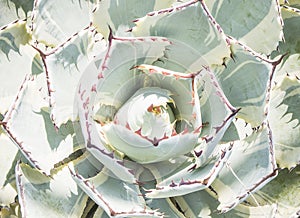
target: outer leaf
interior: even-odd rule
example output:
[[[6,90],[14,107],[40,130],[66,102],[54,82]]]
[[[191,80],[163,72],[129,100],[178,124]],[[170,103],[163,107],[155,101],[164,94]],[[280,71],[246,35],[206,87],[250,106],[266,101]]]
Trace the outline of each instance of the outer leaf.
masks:
[[[157,173],[160,169],[152,170],[158,182],[154,189],[147,190],[146,197],[153,198],[163,198],[182,195],[194,192],[205,188],[209,186],[213,181],[224,165],[230,154],[231,147],[220,146],[216,149],[215,153],[212,154],[212,158],[207,161],[204,165],[194,169],[189,165],[186,168],[180,169],[176,172],[173,172],[169,175],[165,176]],[[149,169],[151,170],[151,166]]]
[[[13,101],[24,79],[25,74],[31,72],[32,62],[34,57],[36,53],[30,46],[22,46],[27,43],[28,43],[31,37],[27,32],[26,25],[25,21],[20,21],[8,25],[4,27],[0,30],[0,69],[1,67],[0,76],[1,77],[0,84],[0,94],[1,100],[0,109],[0,113],[3,114],[7,111],[10,105]]]
[[[284,5],[281,10],[284,24],[283,28],[284,38],[285,40],[279,44],[278,51],[274,51],[272,54],[273,56],[277,56],[279,52],[279,54],[283,54],[287,53],[291,55],[295,54],[300,53],[300,42],[299,37],[295,37],[295,36],[300,34],[299,25],[300,20],[300,16],[299,1],[287,1],[291,3],[289,4],[284,4]],[[298,5],[298,10],[297,8]]]
[[[89,25],[91,12],[93,8],[93,4],[92,1],[74,1],[70,0],[62,1],[56,0],[52,1],[42,0],[35,1],[34,9],[32,17],[32,22],[31,27],[33,31],[33,36],[38,40],[36,41],[41,42],[48,46],[56,46],[67,40],[70,36]]]
[[[72,217],[76,218],[81,216],[88,197],[82,190],[78,188],[75,182],[73,181],[69,171],[66,167],[51,179],[40,172],[22,163],[16,166],[17,187],[19,195],[18,195],[22,213],[22,217]]]
[[[229,50],[223,36],[214,25],[209,22],[207,15],[204,11],[201,4],[197,1],[190,1],[177,6],[157,11],[150,12],[145,16],[136,20],[136,26],[131,30],[135,36],[143,36],[147,35],[168,37],[169,39],[173,39],[174,43],[165,54],[165,57],[160,59],[161,60],[156,64],[167,69],[181,72],[188,71],[198,71],[202,65],[220,64],[223,62],[223,58],[229,57]],[[180,31],[173,31],[178,29],[180,25]]]
[[[88,28],[76,34],[65,43],[48,54],[42,56],[45,62],[47,71],[49,78],[50,102],[52,107],[51,110],[51,117],[56,125],[59,126],[63,123],[67,122],[70,119],[74,119],[74,102],[76,91],[76,89],[83,72],[94,57],[95,51],[100,52],[106,48],[105,44],[100,34],[96,34],[94,29]]]
[[[33,5],[33,0],[17,1],[19,0],[1,0],[0,3],[0,26],[3,26],[14,21],[18,19],[23,19],[27,18],[28,12],[32,11]]]
[[[145,202],[143,198],[140,194],[139,189],[137,184],[130,184],[123,181],[117,178],[109,177],[110,172],[107,172],[107,170],[105,167],[99,174],[93,177],[89,178],[85,178],[80,175],[73,172],[72,173],[74,179],[83,190],[100,206],[104,209],[106,213],[112,217],[122,217],[126,216],[139,217],[161,217],[161,214],[146,207]]]
[[[93,25],[95,25],[100,33],[102,33],[107,40],[110,33],[110,27],[115,36],[126,36],[130,35],[127,30],[133,27],[134,25],[133,21],[139,17],[143,16],[150,11],[157,10],[167,7],[172,6],[170,5],[176,1],[174,0],[168,0],[164,1],[156,0],[129,0],[125,1],[109,0],[105,0],[103,1],[99,1],[96,9],[93,13]]]
[[[249,123],[253,126],[257,126],[261,124],[265,118],[264,113],[266,97],[267,86],[268,80],[272,67],[272,65],[260,60],[256,58],[251,55],[246,51],[239,46],[233,46],[233,59],[229,60],[225,67],[218,67],[214,70],[221,84],[223,90],[229,101],[234,106],[241,109],[238,114],[237,117],[244,119],[248,123]]]
[[[255,191],[267,183],[277,175],[276,168],[276,164],[274,154],[274,148],[272,142],[271,133],[267,125],[263,127],[242,141],[236,141],[233,146],[234,148],[226,166],[228,167],[224,167],[212,185],[213,190],[221,204],[217,208],[222,212],[227,212],[247,197],[250,193]]]
[[[0,205],[8,205],[13,202],[17,194],[15,190],[12,186],[12,184],[7,184],[7,179],[9,176],[10,170],[14,163],[15,156],[17,155],[18,151],[17,147],[16,147],[10,139],[2,132],[1,134],[0,132],[0,161],[1,159],[0,170],[1,173],[0,178]]]
[[[158,211],[163,213],[164,217],[185,218],[178,208],[177,205],[174,204],[172,199],[168,198],[162,198],[158,199],[146,199],[147,206],[151,208],[158,208]],[[139,181],[141,181],[142,185],[142,193],[144,193],[144,189],[150,189],[155,188],[155,182],[156,184],[155,178],[151,172],[150,173],[148,169],[144,168],[140,173],[139,177]],[[166,166],[167,165],[161,163],[157,165],[160,166]],[[167,166],[167,170],[171,169]],[[153,164],[151,168],[153,171]],[[159,167],[157,169],[161,170],[161,168]]]
[[[224,218],[239,217],[247,218],[252,217],[273,217],[276,211],[276,205],[269,205],[257,207],[251,207],[247,205],[243,204],[239,204],[232,210],[224,214],[217,213],[217,209],[218,201],[213,197],[205,191],[199,191],[190,194],[178,197],[175,197],[173,201],[177,204],[180,209],[185,216],[186,217],[211,217],[215,218],[222,217]]]
[[[214,17],[226,34],[231,36],[244,43],[259,53],[269,54],[278,47],[278,43],[282,38],[282,26],[281,19],[279,16],[279,5],[277,5],[277,1],[271,0],[267,0],[262,2],[254,1],[245,1],[216,0],[207,2],[208,7]]]
[[[275,179],[265,186],[254,195],[257,201],[262,205],[269,204],[275,202],[278,206],[275,217],[277,218],[282,217],[299,217],[300,213],[300,208],[299,187],[300,181],[299,170],[299,166],[291,171],[286,170],[279,171],[279,175]],[[253,200],[251,203],[253,204]]]
[[[27,76],[15,101],[6,115],[4,121],[6,130],[9,135],[14,141],[27,159],[38,169],[40,169],[47,174],[49,174],[55,163],[60,161],[67,157],[72,153],[75,146],[73,148],[73,139],[74,135],[73,124],[69,122],[58,128],[60,129],[55,129],[55,127],[51,121],[48,109],[47,93],[47,89],[45,79],[45,74],[41,74],[35,77],[33,76]]]
[[[276,158],[278,163],[280,167],[285,168],[285,167],[290,168],[295,167],[300,161],[300,147],[299,143],[300,131],[300,88],[300,81],[294,77],[285,76],[273,89],[271,96],[271,102],[269,116],[270,124],[273,132],[274,138],[274,144],[276,147]],[[283,126],[284,131],[281,130]]]

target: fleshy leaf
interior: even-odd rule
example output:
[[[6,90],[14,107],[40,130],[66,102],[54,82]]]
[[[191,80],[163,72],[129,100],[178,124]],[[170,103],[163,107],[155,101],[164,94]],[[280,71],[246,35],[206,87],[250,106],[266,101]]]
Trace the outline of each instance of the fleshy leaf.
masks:
[[[250,123],[253,127],[258,126],[262,123],[265,118],[264,113],[268,80],[273,66],[271,64],[256,58],[239,46],[236,45],[232,47],[233,53],[233,59],[229,60],[226,66],[218,67],[214,70],[223,90],[229,101],[234,106],[241,109],[237,115],[237,117],[244,119],[248,123]]]
[[[231,145],[227,146],[220,146],[215,149],[215,153],[212,154],[212,158],[207,161],[204,165],[199,167],[195,169],[191,169],[189,164],[187,168],[181,169],[175,173],[173,172],[169,175],[165,177],[162,175],[157,175],[157,172],[159,172],[159,168],[153,171],[154,175],[159,181],[154,189],[147,190],[146,197],[153,198],[162,198],[182,195],[190,193],[196,191],[201,190],[207,187],[211,184],[218,174],[224,165],[224,164],[230,155],[231,151]],[[148,168],[151,170],[151,167]]]
[[[143,16],[150,11],[161,9],[166,7],[170,7],[175,0],[162,1],[158,0],[150,0],[152,1],[144,0],[129,0],[125,1],[109,0],[99,1],[96,8],[93,13],[93,25],[95,25],[100,33],[102,33],[107,40],[111,30],[113,31],[114,35],[119,36],[127,36],[132,35],[128,31],[128,29],[132,28],[134,25],[133,21],[139,17]]]
[[[28,45],[24,46],[24,44],[28,43],[31,38],[27,32],[26,25],[25,21],[19,21],[8,25],[0,30],[0,69],[1,67],[0,76],[1,77],[0,84],[0,97],[1,95],[0,113],[4,114],[8,109],[10,105],[13,101],[24,79],[24,75],[31,72],[31,66],[33,58],[37,53]]]
[[[166,160],[172,157],[176,157],[187,153],[194,148],[197,142],[198,134],[192,133],[182,133],[160,141],[158,145],[154,145],[155,142],[151,142],[143,138],[139,135],[129,130],[122,126],[113,124],[111,125],[108,124],[103,127],[103,131],[106,137],[111,144],[118,150],[124,153],[129,157],[134,160],[140,163],[149,163]]]
[[[269,119],[270,124],[274,137],[273,141],[276,149],[276,159],[278,163],[281,168],[291,168],[296,166],[300,161],[300,154],[299,156],[300,148],[299,144],[300,132],[300,80],[293,76],[284,76],[273,88],[271,94],[270,104]],[[284,131],[281,130],[283,126]]]
[[[0,178],[0,205],[4,206],[8,206],[9,204],[13,203],[17,194],[14,186],[14,182],[10,183],[8,181],[10,176],[11,170],[11,169],[14,165],[15,157],[16,157],[18,153],[18,149],[8,137],[8,136],[3,133],[1,129],[0,131],[0,161],[1,159],[0,170],[1,173]]]
[[[16,166],[16,171],[18,195],[21,208],[22,217],[81,217],[82,212],[88,198],[88,197],[76,184],[73,180],[67,167],[53,176],[53,179],[46,176],[37,170],[32,168],[25,164],[21,163]]]
[[[278,51],[274,51],[271,56],[276,56],[279,54],[284,54],[286,53],[290,55],[296,54],[300,54],[300,42],[299,37],[294,37],[300,34],[299,24],[300,20],[300,15],[299,2],[287,1],[291,3],[289,4],[284,4],[282,7],[281,11],[283,19],[284,25],[283,27],[284,41],[280,42],[279,44]],[[298,4],[298,8],[297,10],[297,6]]]
[[[159,212],[163,213],[164,217],[181,218],[185,218],[177,206],[173,201],[171,198],[159,198],[153,199],[146,199],[146,203],[150,208],[155,209],[157,208]],[[144,168],[140,173],[138,177],[141,182],[142,186],[142,188],[141,192],[144,193],[144,189],[150,189],[155,188],[155,182],[156,184],[155,178],[151,172],[148,169]],[[160,167],[156,168],[160,170]],[[157,164],[161,166],[159,163]],[[168,173],[170,172],[169,170]]]
[[[4,185],[7,178],[9,172],[14,163],[15,156],[17,155],[18,150],[16,146],[14,144],[8,137],[8,136],[3,133],[0,133],[0,159],[2,163],[1,162],[0,169],[1,174],[0,177],[0,189]]]
[[[161,217],[161,214],[146,207],[146,203],[140,193],[139,188],[137,184],[130,184],[123,181],[117,178],[111,177],[109,176],[110,172],[106,172],[108,171],[105,167],[102,171],[95,176],[90,178],[85,178],[78,174],[72,171],[73,178],[78,184],[98,205],[102,207],[109,216],[114,217],[122,217],[126,216],[141,217]]]
[[[100,34],[96,34],[94,29],[88,28],[72,36],[69,41],[68,41],[53,51],[46,55],[42,55],[46,64],[46,68],[49,78],[49,83],[51,110],[51,117],[56,125],[59,126],[63,123],[67,122],[68,119],[74,119],[74,102],[77,86],[84,70],[93,59],[96,51],[100,52],[107,47],[106,46]]]
[[[277,1],[271,0],[267,0],[262,2],[254,1],[236,1],[224,0],[220,1],[215,0],[206,2],[211,13],[226,34],[231,36],[244,43],[256,51],[268,55],[274,50],[275,50],[282,38],[282,25],[279,11],[280,9]]]
[[[218,201],[206,191],[198,191],[184,196],[174,197],[173,201],[177,204],[180,209],[185,216],[186,217],[204,217],[221,218],[241,217],[245,218],[252,217],[273,217],[275,214],[277,209],[276,205],[268,205],[256,207],[252,207],[248,205],[242,204],[237,205],[234,209],[224,214],[217,213],[217,209]]]
[[[275,202],[278,206],[275,217],[299,217],[300,213],[300,206],[299,189],[300,179],[299,172],[300,168],[299,166],[291,171],[287,170],[289,169],[280,170],[278,176],[273,180],[256,193],[254,195],[255,198],[260,205],[267,205]],[[252,199],[249,199],[250,203],[255,204]]]
[[[202,65],[222,64],[224,58],[229,56],[230,52],[224,37],[212,23],[207,19],[207,15],[203,9],[201,3],[198,1],[190,1],[173,7],[164,9],[157,11],[150,12],[145,16],[136,20],[136,26],[132,29],[132,33],[136,36],[163,36],[168,38],[175,42],[165,53],[165,57],[161,58],[157,64],[162,67],[168,69],[181,72],[190,71],[194,72],[200,69]],[[175,31],[178,27],[180,26],[180,31]]]
[[[74,148],[76,151],[75,145],[73,145],[73,140],[74,134],[73,125],[71,121],[61,126],[57,129],[56,128],[51,121],[48,106],[46,80],[45,74],[41,74],[37,76],[28,75],[25,80],[17,96],[15,101],[6,115],[3,121],[5,124],[4,126],[6,131],[17,145],[27,159],[38,169],[42,170],[44,173],[49,174],[55,163],[59,162],[70,155]]]
[[[26,19],[29,12],[32,11],[33,5],[33,0],[17,1],[19,0],[7,0],[5,1],[0,1],[0,26],[3,26],[16,20],[21,19],[19,20]]]
[[[33,31],[33,35],[37,41],[43,43],[48,46],[56,46],[64,42],[71,36],[80,30],[88,26],[90,22],[90,18],[93,8],[93,1],[74,1],[70,0],[62,1],[56,0],[52,1],[42,0],[36,0],[35,3],[32,18],[31,24],[31,28]]]
[[[277,175],[275,158],[274,155],[274,148],[272,142],[272,134],[270,131],[268,126],[264,126],[256,131],[251,135],[241,141],[235,141],[233,146],[232,153],[224,168],[221,171],[216,179],[211,186],[218,199],[221,204],[218,206],[218,210],[222,212],[227,212],[250,195],[250,193],[257,190],[267,183]]]

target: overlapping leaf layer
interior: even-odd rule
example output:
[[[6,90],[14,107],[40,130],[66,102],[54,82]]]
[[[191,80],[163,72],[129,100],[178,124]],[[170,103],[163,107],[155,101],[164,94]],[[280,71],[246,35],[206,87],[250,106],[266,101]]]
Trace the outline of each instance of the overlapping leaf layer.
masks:
[[[28,0],[24,1],[2,0],[0,7],[0,217],[224,217],[296,217],[300,215],[299,193],[300,134],[300,0],[285,1],[271,0],[260,1],[200,0],[179,1],[173,0],[93,0],[65,1]]]

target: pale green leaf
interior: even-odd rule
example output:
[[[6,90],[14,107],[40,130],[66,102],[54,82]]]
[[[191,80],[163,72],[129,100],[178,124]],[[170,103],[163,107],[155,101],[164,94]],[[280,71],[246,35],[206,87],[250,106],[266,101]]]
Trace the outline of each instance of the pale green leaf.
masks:
[[[107,39],[109,35],[110,29],[113,31],[114,35],[121,36],[128,36],[132,35],[127,31],[134,26],[134,20],[145,15],[150,11],[157,10],[169,7],[176,1],[174,0],[167,0],[163,1],[157,0],[129,0],[125,1],[111,0],[107,0],[103,1],[99,1],[96,9],[93,13],[93,25],[96,26],[98,31]]]
[[[127,183],[117,178],[111,177],[109,176],[110,172],[105,168],[94,177],[86,178],[72,171],[73,178],[78,184],[98,205],[102,207],[109,216],[114,217],[122,217],[126,216],[133,217],[161,217],[161,214],[148,208],[147,207],[143,197],[142,197],[137,184],[133,184]]]
[[[202,127],[200,137],[198,141],[200,145],[195,149],[198,153],[201,152],[201,155],[197,158],[199,163],[197,164],[201,165],[206,162],[207,158],[209,158],[215,148],[222,138],[225,132],[233,120],[238,110],[233,107],[224,94],[220,86],[218,81],[213,72],[208,68],[202,70],[199,79],[199,83],[197,87],[198,91],[202,121],[203,126]]]
[[[56,125],[59,126],[63,123],[67,122],[68,119],[74,119],[74,101],[78,84],[82,74],[88,65],[94,58],[95,52],[99,53],[107,47],[102,39],[101,41],[102,35],[96,34],[94,29],[86,29],[73,36],[72,39],[53,51],[48,55],[45,56],[46,69],[49,75],[49,84],[51,92],[50,94],[51,102],[51,117]]]
[[[1,159],[0,170],[1,174],[0,175],[0,205],[5,205],[7,206],[15,201],[15,198],[17,194],[15,188],[14,179],[10,184],[8,180],[10,179],[11,173],[11,168],[13,168],[15,164],[15,157],[17,156],[18,150],[17,148],[11,140],[3,133],[4,132],[0,133],[0,161]]]
[[[80,30],[90,25],[91,15],[94,5],[91,1],[81,0],[77,1],[69,0],[64,1],[56,0],[49,1],[45,0],[40,0],[36,2],[34,9],[32,17],[33,17],[32,22],[33,35],[37,41],[43,43],[48,46],[56,46],[64,42],[71,36],[76,33]]]
[[[193,163],[189,163],[186,167],[180,167],[178,170],[171,172],[167,175],[161,174],[160,169],[153,169],[153,166],[148,167],[158,181],[154,189],[147,190],[146,197],[153,198],[163,198],[176,196],[183,195],[204,189],[210,185],[215,179],[227,160],[231,153],[231,148],[230,144],[225,146],[218,146],[212,154],[210,158],[201,166],[193,170]]]
[[[164,217],[181,218],[185,218],[181,212],[171,198],[161,198],[159,199],[146,199],[147,206],[148,206],[153,209],[158,209],[158,211],[164,214]],[[144,193],[144,189],[149,189],[154,188],[156,183],[155,178],[151,172],[148,169],[144,168],[141,172],[141,173],[138,177],[142,185],[142,193]],[[158,164],[158,166],[167,166],[164,164]],[[157,169],[158,171],[162,168],[158,167]],[[166,167],[170,170],[169,166]],[[169,170],[168,173],[170,172]]]
[[[238,46],[233,46],[233,58],[228,61],[225,66],[217,66],[214,70],[223,90],[229,101],[234,106],[241,109],[237,115],[237,117],[244,119],[248,123],[249,123],[254,127],[260,125],[265,118],[264,113],[266,97],[267,85],[272,67],[272,65],[258,59],[254,57],[249,53]]]
[[[300,33],[299,23],[300,21],[300,9],[299,5],[300,5],[299,1],[288,1],[292,4],[291,5],[287,4],[288,8],[282,7],[281,11],[283,19],[284,25],[283,27],[284,41],[279,43],[278,51],[274,51],[271,56],[276,56],[279,54],[283,54],[288,53],[289,55],[298,54],[300,53],[300,42],[299,37],[297,37]],[[297,12],[289,9],[295,7],[296,10],[298,4],[298,10]]]
[[[199,1],[193,3],[189,2],[180,4],[173,8],[165,9],[161,10],[161,12],[150,12],[145,16],[139,19],[135,22],[136,26],[132,29],[132,33],[136,36],[163,36],[169,38],[173,43],[165,53],[165,57],[161,58],[156,64],[164,68],[182,72],[188,71],[197,71],[201,69],[202,65],[221,64],[224,58],[229,56],[230,52],[223,35],[219,32],[215,26],[211,24],[206,14],[203,9]]]
[[[35,169],[33,169],[27,165],[21,163],[16,166],[16,171],[18,195],[21,211],[23,217],[69,217],[76,218],[81,216],[88,197],[76,184],[73,180],[67,167],[60,171],[51,179]]]
[[[228,218],[237,217],[239,218],[272,217],[276,214],[276,205],[268,205],[256,207],[251,206],[244,204],[240,204],[230,211],[226,213],[219,213],[217,210],[218,201],[212,196],[205,191],[199,191],[190,194],[174,198],[174,200],[183,213],[184,213],[185,217],[197,217]]]
[[[3,133],[1,133],[0,136],[0,158],[1,162],[0,169],[1,174],[0,177],[0,189],[5,183],[5,181],[10,170],[14,163],[15,156],[17,155],[18,149],[14,144],[8,137],[8,136]]]
[[[300,191],[299,187],[300,181],[300,170],[299,166],[294,169],[290,171],[286,169],[279,171],[279,175],[273,180],[256,193],[254,196],[260,205],[266,205],[276,203],[278,208],[277,207],[276,213],[274,217],[278,218],[283,217],[299,217],[300,207]],[[252,199],[248,199],[253,204],[255,204]]]
[[[282,38],[282,28],[279,15],[279,6],[275,0],[266,0],[262,2],[258,1],[241,1],[237,0],[233,1],[227,0],[215,0],[213,1],[208,1],[207,4],[212,14],[218,23],[222,28],[226,34],[231,36],[244,43],[253,49],[257,52],[266,54],[266,55],[270,54],[274,50],[275,50]]]
[[[103,127],[103,131],[109,143],[113,146],[118,150],[122,152],[130,158],[135,161],[142,163],[149,163],[166,160],[170,158],[185,154],[191,151],[195,146],[197,142],[198,134],[192,133],[184,133],[169,137],[169,138],[162,140],[156,145],[155,142],[151,142],[147,140],[123,126],[119,125],[112,124],[108,124]]]
[[[0,30],[0,69],[1,67],[0,76],[1,77],[0,84],[0,94],[1,100],[0,109],[0,113],[4,114],[12,103],[24,79],[25,75],[31,72],[33,58],[36,54],[35,50],[29,46],[24,46],[24,44],[28,43],[30,39],[30,35],[27,33],[26,24],[24,21],[20,21],[9,25],[5,28]]]
[[[73,140],[74,134],[73,125],[71,121],[58,127],[55,127],[51,120],[48,107],[49,103],[47,100],[47,89],[45,79],[45,74],[41,74],[37,76],[28,75],[18,94],[16,100],[7,113],[4,120],[5,124],[5,128],[7,132],[25,156],[33,165],[47,174],[49,174],[55,163],[59,162],[70,155],[74,149],[76,150]]]
[[[276,159],[280,167],[285,168],[291,168],[295,166],[299,163],[300,159],[300,144],[299,146],[300,129],[300,81],[294,77],[290,76],[285,76],[280,82],[275,85],[271,92],[270,107],[269,116],[268,116],[273,136],[273,140],[276,150]]]
[[[26,0],[22,1],[14,0],[1,0],[0,3],[0,26],[3,26],[16,20],[21,19],[19,20],[27,18],[27,16],[32,9],[33,7],[33,0]]]
[[[221,171],[216,179],[211,185],[220,203],[217,209],[223,212],[227,212],[239,203],[249,196],[250,192],[253,192],[257,190],[274,178],[277,174],[274,153],[274,148],[270,139],[270,129],[264,126],[251,135],[240,141],[235,141],[233,146],[232,153],[227,162],[225,167]]]

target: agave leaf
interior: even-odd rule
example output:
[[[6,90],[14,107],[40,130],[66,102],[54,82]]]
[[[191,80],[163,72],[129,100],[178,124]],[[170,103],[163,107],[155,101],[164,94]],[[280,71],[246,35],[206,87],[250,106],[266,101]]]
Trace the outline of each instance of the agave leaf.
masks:
[[[132,33],[136,36],[144,36],[148,35],[153,36],[163,36],[173,40],[173,44],[165,53],[165,57],[161,58],[157,65],[167,69],[181,72],[190,71],[196,71],[200,69],[202,65],[206,65],[210,66],[213,63],[218,64],[222,64],[224,57],[229,57],[230,52],[223,35],[218,30],[207,18],[207,15],[203,9],[201,3],[198,1],[190,1],[173,7],[164,9],[157,11],[150,12],[145,16],[136,20],[136,26],[132,29]],[[178,29],[180,25],[180,32],[173,29]],[[180,65],[184,62],[184,66]]]
[[[111,173],[105,168],[94,177],[86,178],[76,173],[71,171],[73,178],[77,183],[98,205],[102,207],[109,216],[114,217],[122,217],[126,216],[139,217],[161,217],[161,214],[146,207],[146,204],[140,192],[137,184],[133,184],[127,183],[117,178],[109,176]]]
[[[73,125],[71,121],[63,125],[56,129],[51,120],[50,117],[47,98],[47,89],[45,80],[46,80],[45,74],[41,74],[37,76],[28,75],[25,80],[17,96],[15,101],[6,115],[3,121],[5,124],[4,126],[6,131],[17,145],[24,155],[37,169],[41,169],[44,173],[49,174],[55,163],[60,161],[67,157],[76,149],[73,145],[73,140],[74,134]]]
[[[0,136],[0,158],[1,162],[0,169],[1,173],[0,178],[0,187],[3,187],[4,185],[10,170],[14,163],[15,156],[17,155],[18,151],[17,147],[14,144],[8,137],[8,136],[3,133],[1,133]]]
[[[234,142],[232,153],[225,167],[221,171],[216,179],[211,186],[217,196],[219,203],[218,209],[222,212],[227,212],[250,195],[250,193],[255,191],[267,183],[277,175],[276,168],[276,164],[274,154],[274,148],[272,142],[271,133],[267,124],[243,140]]]
[[[299,80],[294,77],[290,76],[286,76],[272,89],[271,98],[271,102],[269,116],[270,125],[274,136],[274,143],[276,150],[276,159],[280,167],[285,168],[285,167],[290,168],[295,167],[300,161],[300,154],[299,156],[300,149],[299,145],[300,129],[300,119],[299,121],[300,113],[300,84]],[[280,130],[281,127],[284,127],[284,131]]]
[[[174,0],[161,1],[157,0],[147,1],[149,0],[129,0],[125,1],[109,0],[99,1],[96,8],[93,13],[93,25],[96,26],[98,30],[107,40],[111,30],[113,31],[114,35],[119,36],[128,36],[132,35],[127,31],[134,26],[133,21],[139,17],[143,16],[149,11],[161,9],[166,7],[170,7]]]
[[[9,137],[2,132],[0,134],[0,161],[1,159],[0,170],[1,173],[0,178],[0,205],[8,205],[13,202],[17,194],[14,186],[14,182],[11,183],[11,184],[7,181],[10,176],[10,169],[14,166],[14,162],[16,155],[17,157],[18,150],[14,143],[8,138]]]
[[[25,21],[20,21],[8,25],[4,27],[0,30],[0,66],[1,70],[0,73],[1,79],[0,84],[0,97],[1,95],[0,113],[3,114],[7,111],[10,105],[13,101],[24,79],[25,74],[31,72],[32,62],[34,57],[36,53],[30,46],[25,45],[31,38],[27,31]]]
[[[188,133],[184,134],[179,134],[163,140],[159,142],[157,146],[153,145],[150,141],[143,138],[139,135],[131,131],[120,125],[109,125],[104,126],[103,129],[105,135],[110,143],[118,150],[124,153],[129,157],[135,161],[142,163],[149,163],[166,160],[170,158],[179,156],[187,153],[194,148],[197,141],[197,134]]]
[[[204,165],[197,168],[193,170],[193,164],[189,164],[188,167],[183,168],[178,170],[177,172],[173,172],[169,175],[165,176],[162,174],[156,174],[160,172],[159,168],[152,171],[154,175],[158,180],[158,182],[155,189],[146,190],[146,197],[153,198],[162,198],[175,196],[182,195],[201,190],[209,186],[213,181],[222,168],[224,164],[228,158],[231,152],[231,145],[227,146],[218,146],[210,159]],[[151,167],[148,168],[151,170]]]
[[[224,0],[220,1],[214,0],[206,3],[211,12],[212,15],[227,35],[229,35],[244,43],[259,53],[269,54],[278,47],[278,43],[282,38],[282,25],[279,12],[280,8],[276,1],[270,0],[264,1],[263,3],[255,1],[236,1]],[[271,33],[266,36],[266,32]]]
[[[299,173],[299,166],[294,169],[290,171],[286,169],[280,170],[278,176],[273,180],[256,193],[254,195],[255,199],[257,200],[259,204],[263,205],[267,205],[275,202],[278,206],[275,217],[299,217],[300,206],[299,191],[300,178]],[[248,199],[250,203],[255,204],[252,199]]]
[[[199,191],[186,195],[182,196],[174,197],[173,201],[177,204],[180,209],[185,216],[186,217],[209,217],[216,218],[221,217],[225,218],[236,217],[241,217],[245,218],[254,217],[272,217],[276,212],[276,205],[268,205],[257,207],[252,207],[244,204],[240,204],[230,211],[224,214],[217,213],[217,209],[218,201],[206,191]]]
[[[295,37],[295,36],[300,34],[299,25],[300,19],[300,15],[299,2],[297,1],[290,1],[289,0],[290,4],[284,4],[284,5],[281,10],[282,15],[284,24],[283,28],[284,40],[284,41],[279,43],[278,51],[274,51],[271,56],[276,56],[279,54],[284,54],[286,53],[290,55],[300,53],[299,38],[300,37]],[[298,10],[297,8],[298,5]]]
[[[109,218],[109,217],[101,207],[98,207],[94,214],[93,218]]]
[[[233,58],[228,61],[225,66],[217,66],[214,70],[223,90],[229,101],[234,106],[241,109],[237,115],[238,118],[242,118],[253,126],[259,126],[265,118],[264,113],[266,99],[267,85],[272,67],[272,65],[266,62],[256,58],[239,46],[235,44],[232,48],[233,52]]]
[[[22,217],[47,217],[45,216],[54,217],[80,217],[87,201],[88,197],[76,184],[73,180],[67,167],[62,170],[51,178],[46,176],[39,171],[25,164],[21,163],[16,166],[16,171],[18,195],[21,208]]]
[[[198,157],[201,166],[210,156],[221,139],[238,111],[238,110],[233,107],[224,94],[217,79],[214,74],[209,68],[206,68],[201,71],[199,80],[198,89],[198,94],[200,98],[200,103],[201,115],[203,124],[204,124],[200,135],[201,137],[198,141],[200,145],[195,150],[199,153],[200,151],[201,155]]]
[[[37,41],[43,43],[47,46],[56,46],[64,42],[71,36],[80,30],[88,26],[91,20],[91,15],[94,5],[91,1],[74,1],[70,0],[62,1],[57,0],[53,1],[41,0],[36,0],[34,6],[31,23],[30,25],[33,32],[33,35]]]
[[[20,1],[14,0],[4,0],[0,1],[0,26],[3,26],[14,21],[19,19],[23,19],[27,18],[28,12],[32,11],[33,5],[33,0]]]
[[[147,199],[146,197],[146,204],[151,208],[158,208],[159,212],[163,213],[164,217],[185,218],[182,213],[178,210],[177,206],[173,203],[172,199],[168,198],[152,199]],[[155,188],[156,181],[154,176],[153,175],[148,169],[144,168],[140,173],[138,176],[141,185],[141,191],[143,194],[145,189],[150,189]],[[170,170],[169,165],[167,164],[161,164],[161,166],[158,162],[157,169],[161,170],[162,169],[158,166],[166,167],[166,170]],[[152,171],[153,169],[153,163],[151,169]],[[170,174],[170,171],[166,172]]]
[[[74,119],[74,100],[77,87],[78,84],[83,72],[94,57],[95,51],[100,52],[106,48],[105,44],[100,34],[96,34],[94,29],[89,28],[79,32],[66,42],[59,47],[47,54],[41,56],[44,60],[49,79],[50,98],[51,110],[51,117],[54,123],[58,126],[70,119]]]

